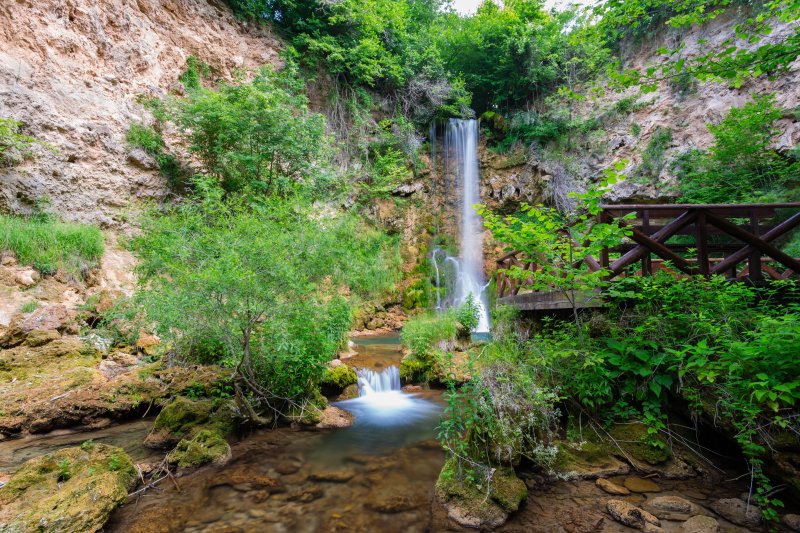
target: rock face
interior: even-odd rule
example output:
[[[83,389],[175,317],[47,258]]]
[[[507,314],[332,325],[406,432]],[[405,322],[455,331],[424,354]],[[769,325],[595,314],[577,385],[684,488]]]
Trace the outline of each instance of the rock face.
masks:
[[[92,444],[62,450],[32,459],[23,465],[0,491],[0,523],[4,524],[3,531],[13,532],[42,531],[50,532],[67,531],[95,532],[101,529],[112,511],[126,499],[128,491],[136,476],[136,471],[130,459],[122,449],[102,444]]]
[[[26,212],[46,194],[52,202],[52,209],[66,219],[97,223],[105,226],[122,225],[122,212],[131,199],[164,196],[167,192],[165,180],[154,170],[152,162],[128,150],[124,137],[130,123],[146,119],[143,108],[135,102],[138,95],[164,95],[175,87],[176,80],[185,69],[187,57],[194,56],[210,65],[216,77],[230,78],[233,69],[256,68],[266,64],[278,64],[279,43],[261,26],[248,26],[236,19],[224,3],[204,0],[112,0],[101,2],[86,0],[2,1],[0,8],[0,116],[23,121],[24,131],[52,145],[57,151],[41,150],[40,157],[0,173],[0,210]]]

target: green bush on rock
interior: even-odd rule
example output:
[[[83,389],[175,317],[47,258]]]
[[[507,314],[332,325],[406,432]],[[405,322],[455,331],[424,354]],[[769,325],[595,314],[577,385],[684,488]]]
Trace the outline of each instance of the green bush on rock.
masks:
[[[358,376],[355,370],[344,364],[333,367],[329,367],[326,371],[324,376],[321,381],[321,385],[337,389],[340,391],[353,384],[357,383],[358,379]]]
[[[86,443],[82,447],[67,448],[29,460],[12,476],[7,485],[0,490],[0,523],[4,524],[3,531],[23,533],[30,531],[55,532],[72,531],[95,532],[101,529],[112,511],[126,500],[128,492],[136,477],[136,471],[129,457],[122,449],[102,444]],[[70,475],[63,475],[67,469]]]

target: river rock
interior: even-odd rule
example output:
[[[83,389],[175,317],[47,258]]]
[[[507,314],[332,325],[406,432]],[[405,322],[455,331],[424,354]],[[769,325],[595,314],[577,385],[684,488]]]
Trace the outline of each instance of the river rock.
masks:
[[[227,463],[232,457],[231,448],[225,439],[219,432],[209,429],[202,429],[192,437],[181,440],[177,445],[167,456],[168,463],[175,464],[182,468],[193,468],[209,463],[220,465]]]
[[[209,400],[202,400],[194,401],[182,396],[178,396],[168,403],[164,407],[158,415],[154,423],[153,429],[144,440],[144,446],[150,448],[169,448],[176,445],[179,441],[194,431],[201,425],[207,423],[211,418],[213,403]]]
[[[632,492],[638,493],[661,492],[661,487],[651,480],[634,476],[625,478],[624,482],[624,486]]]
[[[612,495],[627,495],[631,492],[626,488],[603,478],[598,478],[596,481],[596,485],[605,492]]]
[[[322,482],[345,483],[354,477],[355,473],[353,470],[345,469],[341,470],[316,472],[311,474],[308,479],[312,481]]]
[[[607,503],[607,509],[612,518],[621,524],[648,532],[656,532],[661,531],[659,519],[646,511],[622,500],[609,500]]]
[[[689,519],[681,525],[680,531],[683,533],[720,533],[720,526],[716,519],[709,516],[699,515]]]
[[[681,520],[687,520],[697,507],[689,501],[678,496],[660,496],[647,500],[643,506],[650,512],[660,519]]]
[[[387,497],[381,498],[376,500],[372,500],[366,503],[366,507],[377,512],[387,514],[392,514],[411,510],[420,507],[422,502],[418,500],[405,495],[395,495]]]
[[[800,515],[796,514],[787,514],[783,516],[781,521],[783,525],[796,532],[800,532]]]
[[[352,426],[354,418],[352,414],[344,410],[334,406],[328,406],[323,410],[320,422],[315,426],[320,429],[333,429],[344,428]]]
[[[12,476],[7,485],[0,490],[0,523],[3,531],[15,532],[32,531],[58,531],[95,532],[101,529],[113,510],[127,499],[128,492],[136,478],[136,471],[129,457],[121,448],[100,444],[85,444],[79,447],[67,448],[29,460]]]
[[[710,506],[712,510],[727,520],[735,524],[746,527],[757,527],[761,522],[761,512],[759,508],[752,504],[748,505],[744,500],[737,498],[728,498],[715,501]]]
[[[324,490],[320,487],[313,486],[302,490],[291,493],[285,498],[289,501],[294,501],[302,503],[308,503],[316,500],[324,496]]]

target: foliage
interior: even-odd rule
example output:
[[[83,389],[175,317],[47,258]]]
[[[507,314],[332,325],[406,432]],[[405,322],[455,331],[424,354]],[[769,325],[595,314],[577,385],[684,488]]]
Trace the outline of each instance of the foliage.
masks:
[[[324,117],[308,111],[307,98],[302,94],[303,85],[289,64],[280,74],[265,66],[251,82],[233,85],[223,84],[216,90],[199,87],[189,93],[188,98],[179,104],[176,118],[191,144],[190,149],[202,162],[206,173],[215,177],[227,192],[235,192],[249,189],[263,194],[287,196],[299,190],[319,192],[331,186],[334,178],[327,166],[329,155]]]
[[[26,302],[20,307],[20,312],[25,313],[30,313],[34,311],[38,308],[38,301],[34,300],[30,300]]]
[[[694,203],[729,203],[781,199],[789,185],[794,184],[800,179],[800,163],[777,153],[771,146],[778,132],[774,123],[781,117],[781,110],[776,106],[774,95],[757,96],[740,108],[732,108],[727,115],[718,125],[708,125],[715,141],[708,151],[697,150],[688,152],[679,159],[679,180],[683,195],[682,201]]]
[[[504,272],[508,276],[530,284],[531,290],[561,291],[570,301],[574,310],[581,293],[588,293],[604,285],[604,278],[609,273],[601,268],[593,269],[583,260],[585,256],[599,257],[602,250],[618,243],[628,231],[615,220],[598,220],[601,209],[601,198],[605,187],[617,182],[620,177],[617,171],[626,166],[623,161],[616,165],[616,170],[607,169],[605,181],[583,193],[571,195],[579,201],[579,208],[571,213],[564,214],[552,207],[523,205],[519,214],[502,217],[482,207],[478,210],[483,216],[486,227],[490,229],[495,239],[508,245],[508,250],[518,250],[536,261],[538,269],[534,272],[514,266]],[[575,313],[576,322],[579,316]]]
[[[179,162],[175,156],[165,151],[165,143],[160,133],[153,128],[144,124],[134,123],[130,125],[126,135],[126,141],[131,148],[140,148],[146,152],[155,159],[159,166],[159,170],[168,180],[172,187],[177,187],[183,184],[180,183],[182,173]]]
[[[52,274],[59,270],[79,277],[85,276],[90,269],[98,265],[104,251],[103,234],[97,227],[79,224],[60,222],[46,215],[27,217],[0,215],[0,251],[12,251],[21,264],[29,264],[46,276]]]
[[[224,196],[222,190],[207,178],[197,182],[198,195],[161,216],[154,214],[143,220],[143,234],[131,242],[141,261],[138,268],[141,284],[138,300],[161,337],[177,348],[184,357],[231,366],[237,388],[253,393],[258,401],[278,412],[310,395],[324,375],[325,367],[343,340],[351,322],[351,305],[344,295],[350,293],[353,298],[374,296],[394,286],[397,256],[395,243],[350,215],[319,212],[299,199],[286,201],[258,196]]]
[[[455,309],[455,316],[459,326],[459,336],[463,338],[469,338],[470,334],[479,324],[479,308],[474,295],[471,292],[464,303]]]
[[[429,357],[440,343],[448,343],[455,340],[458,328],[458,320],[452,311],[435,313],[430,312],[417,315],[411,318],[404,326],[401,332],[401,342],[410,352],[414,356],[421,358]]]
[[[646,177],[653,181],[660,175],[665,163],[665,152],[669,147],[672,140],[672,132],[669,128],[663,127],[657,127],[652,136],[650,141],[645,149],[642,153],[642,160],[636,171],[638,176]]]
[[[22,123],[13,119],[5,118],[0,118],[0,168],[13,166],[34,155],[33,147],[41,143],[31,136],[22,133]]]
[[[358,377],[355,370],[344,364],[343,364],[327,369],[321,381],[321,384],[335,388],[339,390],[343,389],[358,382]]]

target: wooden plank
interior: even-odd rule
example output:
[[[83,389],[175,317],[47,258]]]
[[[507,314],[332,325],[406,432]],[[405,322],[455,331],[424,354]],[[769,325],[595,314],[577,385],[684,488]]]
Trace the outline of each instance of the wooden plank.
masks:
[[[704,211],[700,210],[695,221],[697,260],[700,271],[701,274],[707,277],[710,271],[709,259],[707,226],[706,221],[706,215]]]

